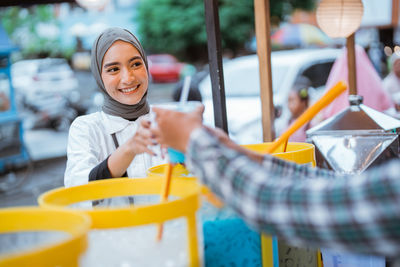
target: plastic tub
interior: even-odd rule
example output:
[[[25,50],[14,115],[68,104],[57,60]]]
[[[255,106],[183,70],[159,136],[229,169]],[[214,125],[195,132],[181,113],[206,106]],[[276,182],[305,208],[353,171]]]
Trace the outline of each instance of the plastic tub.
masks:
[[[314,168],[316,165],[315,152],[315,148],[313,144],[297,142],[288,142],[286,152],[273,153],[273,155],[279,158],[297,163],[298,164],[311,164]],[[267,142],[265,143],[256,144],[242,145],[242,146],[254,151],[264,154],[266,150],[272,143]]]
[[[245,265],[279,266],[279,260],[285,262],[286,258],[290,258],[291,262],[295,262],[300,265],[315,266],[321,266],[320,254],[307,249],[293,249],[290,254],[283,255],[279,255],[278,246],[278,240],[271,236],[261,235],[261,241],[258,233],[248,228],[246,224],[228,208],[216,209],[206,203],[201,210],[204,236],[205,252],[205,262],[206,266],[223,266],[228,265],[232,262]],[[282,159],[294,162],[298,164],[307,164],[316,167],[315,148],[313,144],[297,142],[288,142],[286,152],[273,153],[273,155]],[[243,145],[241,146],[263,154],[272,143],[266,142],[266,143]],[[193,177],[183,165],[177,164],[173,170],[172,175],[178,177]],[[164,175],[166,164],[153,167],[148,170],[148,175],[152,177],[161,177]],[[311,265],[309,261],[305,264],[301,259],[305,259],[304,253],[307,253],[307,260],[314,259]],[[203,192],[209,193],[207,187],[203,186]],[[298,256],[303,253],[303,257]]]
[[[200,206],[200,185],[193,179],[172,178],[170,196],[174,199],[163,203],[159,203],[159,196],[162,186],[163,178],[139,178],[133,179],[119,178],[92,182],[84,185],[68,188],[61,188],[49,191],[41,195],[38,200],[40,207],[65,207],[81,202],[126,196],[134,196],[134,200],[146,196],[153,196],[153,203],[136,204],[122,207],[96,207],[84,210],[92,219],[92,230],[89,234],[89,249],[87,257],[83,262],[83,266],[87,265],[100,264],[104,266],[159,266],[160,262],[173,266],[201,266],[202,251],[199,251],[199,241],[197,231],[196,212]],[[164,223],[164,233],[163,238],[160,242],[156,242],[156,226],[160,223]]]
[[[68,210],[52,209],[41,209],[37,207],[22,207],[20,208],[8,208],[0,209],[0,247],[3,252],[7,249],[9,252],[4,253],[0,253],[0,266],[16,266],[20,267],[27,266],[39,266],[43,267],[50,266],[60,266],[64,267],[68,266],[78,266],[81,256],[87,250],[87,234],[90,228],[91,222],[90,217],[80,212]],[[41,237],[42,234],[46,238]]]

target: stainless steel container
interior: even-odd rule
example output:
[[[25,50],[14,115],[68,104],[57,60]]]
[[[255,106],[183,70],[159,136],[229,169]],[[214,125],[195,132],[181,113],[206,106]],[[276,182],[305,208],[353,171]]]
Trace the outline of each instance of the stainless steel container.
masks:
[[[307,140],[315,145],[316,149],[316,154],[317,166],[334,170],[341,173],[360,173],[370,167],[381,163],[389,159],[398,157],[399,153],[399,143],[398,136],[400,129],[400,121],[366,106],[362,104],[362,96],[354,95],[349,95],[350,106],[339,113],[307,131]]]

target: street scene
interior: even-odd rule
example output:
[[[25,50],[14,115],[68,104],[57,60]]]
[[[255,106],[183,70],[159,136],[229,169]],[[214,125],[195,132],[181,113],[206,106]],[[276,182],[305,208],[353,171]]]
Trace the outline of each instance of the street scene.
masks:
[[[83,267],[176,266],[351,267],[400,267],[400,220],[398,204],[400,197],[400,20],[400,0],[174,0],[5,0],[0,2],[0,266],[79,266]]]
[[[11,169],[1,176],[0,183],[0,207],[24,206],[37,205],[37,199],[39,195],[51,189],[64,186],[64,176],[66,161],[66,153],[68,134],[68,128],[62,130],[58,130],[51,128],[38,128],[24,131],[24,141],[30,158],[27,166],[15,169]],[[150,85],[149,96],[150,103],[169,102],[173,100],[173,93],[177,83],[167,83],[165,84],[154,84]],[[95,82],[89,72],[78,72],[77,75],[79,84],[86,85],[90,84],[92,89],[85,97],[89,97],[96,93],[96,87]]]

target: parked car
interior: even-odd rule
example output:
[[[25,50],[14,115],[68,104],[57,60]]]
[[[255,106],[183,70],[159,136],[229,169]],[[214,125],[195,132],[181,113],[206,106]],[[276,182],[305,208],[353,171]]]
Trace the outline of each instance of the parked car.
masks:
[[[241,144],[249,144],[262,142],[261,106],[258,59],[257,55],[250,55],[233,59],[229,61],[225,61],[223,65],[228,126],[230,137],[237,142]],[[276,110],[280,110],[281,115],[275,119],[274,125],[278,136],[284,131],[290,114],[287,104],[288,95],[296,79],[300,76],[306,76],[311,82],[313,86],[309,89],[311,101],[318,99],[322,94],[331,68],[335,60],[340,55],[341,49],[299,49],[297,50],[273,51],[271,56],[272,72],[273,96],[273,102]],[[205,106],[204,119],[205,124],[214,126],[214,119],[211,84],[210,76],[208,74],[199,84],[199,88]]]
[[[148,56],[149,66],[149,70],[151,77],[152,81],[160,83],[165,82],[176,82],[180,79],[182,74],[189,65],[178,61],[173,55],[167,54],[154,54]]]
[[[21,60],[11,65],[12,84],[15,90],[17,106],[27,117],[24,123],[28,128],[36,128],[49,127],[62,130],[70,126],[67,124],[76,117],[77,111],[72,107],[80,98],[80,94],[78,88],[78,81],[73,71],[66,60],[62,58],[47,58],[43,59]]]

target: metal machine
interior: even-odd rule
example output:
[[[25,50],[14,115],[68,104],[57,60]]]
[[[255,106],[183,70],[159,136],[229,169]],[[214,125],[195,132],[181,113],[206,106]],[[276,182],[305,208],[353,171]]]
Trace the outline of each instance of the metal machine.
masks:
[[[362,104],[362,96],[356,95],[349,95],[350,106],[339,113],[307,131],[307,140],[312,142],[316,148],[316,154],[317,166],[334,170],[340,173],[360,173],[370,167],[381,163],[389,159],[398,157],[399,151],[399,143],[398,136],[400,128],[400,121],[366,106]]]

